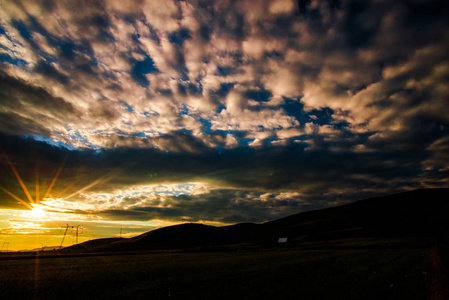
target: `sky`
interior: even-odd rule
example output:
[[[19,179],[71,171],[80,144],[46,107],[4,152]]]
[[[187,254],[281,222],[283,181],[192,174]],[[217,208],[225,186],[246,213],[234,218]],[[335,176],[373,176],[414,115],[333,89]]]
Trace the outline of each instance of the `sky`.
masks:
[[[383,0],[171,1],[22,1],[0,1],[0,246],[3,251],[58,246],[68,228],[63,247],[76,243],[76,226],[80,241],[103,237],[130,237],[162,226],[190,222],[220,226],[244,222],[263,222],[302,212],[349,203],[356,200],[420,188],[449,187],[449,11],[449,3],[444,0]]]

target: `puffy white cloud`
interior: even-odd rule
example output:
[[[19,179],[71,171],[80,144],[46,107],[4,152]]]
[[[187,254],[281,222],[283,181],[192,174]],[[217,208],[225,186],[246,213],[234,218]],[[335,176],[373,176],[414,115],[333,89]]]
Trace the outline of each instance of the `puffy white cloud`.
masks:
[[[294,137],[300,136],[300,135],[304,134],[304,131],[297,128],[293,128],[289,129],[284,129],[276,131],[276,134],[279,139],[288,139]]]
[[[256,139],[254,140],[248,144],[248,146],[253,147],[259,147],[263,145],[262,140],[258,139]]]
[[[269,12],[273,14],[278,15],[289,14],[293,12],[296,8],[297,3],[295,1],[289,0],[279,0],[275,1],[272,1],[269,5]]]
[[[154,1],[144,1],[139,9],[141,9],[147,20],[155,29],[161,32],[170,32],[175,30],[179,28],[178,20],[181,16],[181,12],[178,6],[176,1],[167,1],[160,2]]]
[[[211,127],[213,130],[256,131],[262,128],[267,130],[274,129],[290,128],[299,125],[298,121],[292,117],[287,115],[281,110],[267,110],[253,111],[246,109],[240,113],[234,114],[225,110],[221,112],[211,121],[212,125]]]
[[[234,148],[238,147],[238,142],[232,134],[227,134],[226,139],[226,148]]]

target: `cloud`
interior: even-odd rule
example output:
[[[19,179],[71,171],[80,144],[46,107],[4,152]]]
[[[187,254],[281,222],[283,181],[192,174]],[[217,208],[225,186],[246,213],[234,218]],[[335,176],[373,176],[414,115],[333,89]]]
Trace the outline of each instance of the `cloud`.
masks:
[[[288,0],[281,0],[277,1],[274,1],[270,3],[269,8],[269,12],[276,15],[290,14],[291,13],[296,9],[296,4],[294,1]]]
[[[54,167],[53,155],[62,160],[64,151],[71,151],[67,163],[79,179],[69,188],[73,176],[63,172],[59,181],[72,193],[99,178],[107,178],[91,188],[95,191],[110,190],[113,185],[141,185],[147,167],[163,170],[157,181],[173,182],[210,181],[230,192],[234,189],[264,193],[295,193],[328,201],[333,197],[342,200],[418,187],[447,185],[446,142],[449,131],[448,84],[449,61],[447,37],[447,2],[440,0],[424,1],[258,1],[150,1],[96,1],[82,6],[66,1],[17,1],[4,3],[0,8],[0,132],[6,152],[18,162],[34,163],[28,153],[15,151],[25,139],[31,148],[42,154],[46,163]],[[234,212],[234,220],[247,218],[262,219],[254,212],[246,214]],[[105,176],[114,170],[113,163],[123,167],[120,178]],[[110,208],[110,215],[120,214],[120,208]],[[147,218],[147,211],[131,212]],[[163,211],[155,211],[150,214],[164,216]],[[5,205],[16,205],[3,197]],[[210,192],[217,197],[223,197],[219,192]],[[1,172],[9,173],[6,164]],[[181,215],[181,208],[173,216]],[[16,189],[15,182],[7,180]]]
[[[304,199],[297,193],[270,193],[262,194],[257,192],[245,190],[225,189],[202,190],[198,192],[186,191],[182,192],[176,191],[176,195],[163,186],[159,186],[160,190],[135,193],[130,197],[124,197],[123,194],[89,195],[87,199],[82,202],[64,202],[60,200],[50,200],[44,202],[51,208],[60,206],[65,208],[72,207],[77,210],[95,214],[100,217],[106,217],[113,220],[138,220],[143,221],[155,219],[164,220],[170,220],[171,222],[188,221],[196,222],[201,221],[222,224],[238,222],[259,222],[267,219],[271,219],[275,216],[286,215],[302,209],[310,209],[312,204],[305,198]]]
[[[0,87],[1,89],[0,96],[2,103],[1,112],[4,116],[2,123],[4,127],[1,129],[5,132],[20,134],[36,134],[43,133],[52,129],[60,131],[63,124],[71,119],[75,119],[81,114],[71,103],[67,102],[62,98],[53,96],[43,88],[31,86],[19,79],[11,77],[1,72],[0,77]],[[6,120],[16,121],[14,125]],[[38,132],[40,127],[43,132]]]

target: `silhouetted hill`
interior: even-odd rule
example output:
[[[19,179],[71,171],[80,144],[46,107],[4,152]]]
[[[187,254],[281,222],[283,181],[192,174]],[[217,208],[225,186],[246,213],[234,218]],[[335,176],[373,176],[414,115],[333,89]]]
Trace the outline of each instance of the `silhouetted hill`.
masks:
[[[221,227],[217,227],[198,224],[185,224],[166,227],[151,231],[130,239],[104,239],[92,241],[75,246],[79,249],[94,251],[140,251],[164,249],[179,249],[201,247],[214,247],[228,245],[242,244],[275,245],[279,237],[288,237],[290,243],[325,241],[342,238],[361,237],[395,236],[399,237],[410,236],[440,237],[447,234],[449,226],[449,189],[425,189],[363,200],[341,206],[296,214],[285,218],[260,224],[245,223]]]
[[[449,220],[449,189],[426,189],[367,199],[341,206],[297,214],[277,220],[262,224],[274,231],[287,236],[318,235],[326,234],[330,237],[347,234],[351,235],[372,236],[387,235],[398,236],[428,236],[441,227],[447,227]]]
[[[180,249],[200,247],[227,245],[254,241],[254,234],[258,233],[260,225],[256,224],[246,223],[222,227],[217,227],[193,223],[187,223],[178,225],[170,226],[154,230],[143,234],[136,237],[100,246],[94,249],[97,251],[128,251],[132,249],[133,251]]]
[[[62,251],[68,252],[85,251],[91,251],[99,247],[112,244],[112,243],[124,240],[123,238],[99,238],[101,239],[96,239],[85,242],[68,247],[64,248]]]

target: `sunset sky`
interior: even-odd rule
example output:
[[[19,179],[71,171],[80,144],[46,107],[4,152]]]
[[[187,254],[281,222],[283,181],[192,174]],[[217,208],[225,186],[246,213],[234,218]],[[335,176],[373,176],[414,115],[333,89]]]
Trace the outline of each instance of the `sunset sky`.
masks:
[[[242,222],[262,222],[305,211],[338,205],[365,198],[420,188],[449,187],[449,1],[416,0],[238,1],[107,1],[7,1],[0,1],[0,248],[14,250],[60,245],[66,226],[80,226],[79,241],[102,237],[133,236],[158,227],[187,222],[199,222],[218,226]],[[75,243],[75,230],[69,229],[64,246]]]

